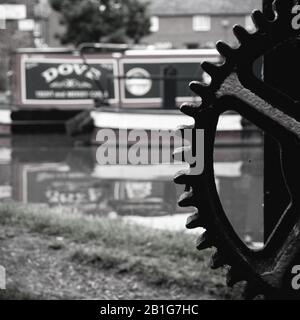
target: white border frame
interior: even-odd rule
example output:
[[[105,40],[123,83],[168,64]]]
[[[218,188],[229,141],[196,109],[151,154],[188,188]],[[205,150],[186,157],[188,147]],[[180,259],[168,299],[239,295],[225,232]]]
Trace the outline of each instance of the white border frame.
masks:
[[[208,61],[214,63],[221,61],[217,57],[213,58],[209,57],[180,58],[176,58],[170,57],[172,58],[155,58],[157,59],[149,58],[123,59],[120,60],[120,74],[125,76],[124,66],[129,63],[134,64],[150,64],[171,63],[199,63],[199,65],[204,61]],[[126,98],[126,88],[125,84],[121,86],[121,99],[122,103],[161,103],[163,98]],[[185,102],[188,100],[193,100],[190,95],[185,97],[177,97],[177,102]],[[121,83],[126,81],[126,79],[122,79]]]
[[[20,61],[20,66],[21,80],[20,84],[21,98],[21,105],[55,105],[59,106],[68,105],[87,105],[93,103],[93,99],[79,99],[67,100],[59,99],[55,100],[51,99],[27,99],[26,94],[26,77],[25,64],[29,62],[30,63],[51,63],[55,64],[60,63],[83,63],[82,59],[78,58],[75,59],[61,58],[33,57],[29,57],[26,55],[22,55]],[[86,60],[87,63],[99,64],[103,63],[112,64],[113,68],[113,74],[115,78],[114,83],[115,89],[114,87],[115,98],[108,101],[112,104],[115,104],[119,102],[119,83],[118,78],[119,74],[118,61],[115,59],[110,58],[108,59],[90,59],[92,58]]]

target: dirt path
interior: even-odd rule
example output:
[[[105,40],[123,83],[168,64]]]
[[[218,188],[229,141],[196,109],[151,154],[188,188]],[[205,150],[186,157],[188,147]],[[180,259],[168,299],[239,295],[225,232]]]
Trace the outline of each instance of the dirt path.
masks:
[[[81,264],[71,259],[73,251],[85,245],[71,242],[67,239],[45,236],[29,233],[24,229],[8,227],[4,231],[0,229],[0,263],[6,268],[7,276],[7,289],[6,293],[0,293],[0,298],[4,299],[22,297],[44,299],[98,299],[102,300],[111,299],[178,299],[182,300],[189,299],[212,299],[213,297],[200,295],[199,292],[191,292],[186,288],[175,286],[168,288],[148,284],[135,275],[121,274],[114,270],[102,270],[87,264]]]

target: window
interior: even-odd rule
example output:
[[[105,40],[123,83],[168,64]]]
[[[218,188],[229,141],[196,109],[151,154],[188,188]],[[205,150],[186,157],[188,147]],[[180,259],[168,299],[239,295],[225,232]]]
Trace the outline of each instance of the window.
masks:
[[[155,16],[154,16],[150,18],[150,22],[151,26],[150,27],[150,31],[154,33],[154,32],[158,32],[159,30],[159,17]]]
[[[252,32],[250,31],[255,31],[255,26],[252,20],[251,16],[246,16],[245,21],[245,27],[247,31]]]
[[[33,19],[22,19],[24,20],[19,20],[18,23],[18,29],[21,31],[33,31],[35,28],[35,23]]]
[[[193,30],[196,31],[210,31],[211,29],[211,17],[209,16],[202,16],[198,15],[193,17]]]
[[[3,29],[7,28],[6,27],[6,20],[5,7],[2,5],[0,8],[0,30]]]

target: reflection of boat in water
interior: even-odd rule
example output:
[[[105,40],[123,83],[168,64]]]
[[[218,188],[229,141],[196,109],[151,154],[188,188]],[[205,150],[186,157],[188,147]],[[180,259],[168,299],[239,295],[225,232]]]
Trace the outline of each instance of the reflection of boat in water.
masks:
[[[102,166],[96,163],[95,155],[96,151],[95,147],[81,145],[74,146],[74,141],[66,136],[30,136],[13,136],[11,144],[3,140],[0,149],[0,197],[2,201],[12,199],[20,203],[46,204],[52,207],[63,207],[74,208],[87,214],[100,215],[113,217],[122,216],[127,221],[136,222],[155,227],[173,229],[184,228],[184,224],[187,214],[191,212],[193,208],[181,209],[176,206],[177,199],[182,192],[171,180],[176,172],[186,168],[185,164],[161,164],[149,166],[120,165]],[[263,199],[263,151],[261,147],[215,148],[215,172],[217,185],[221,200],[230,221],[241,238],[262,243],[263,235],[262,227],[263,211],[262,207]]]
[[[175,187],[172,181],[173,176],[182,166],[163,165],[140,167],[130,166],[100,166],[96,164],[96,148],[90,147],[82,147],[74,148],[71,139],[65,140],[58,136],[50,138],[46,136],[35,141],[26,137],[14,137],[13,149],[11,163],[12,169],[12,196],[15,201],[26,203],[45,203],[52,207],[61,206],[74,207],[78,210],[91,214],[106,215],[113,213],[120,215],[144,215],[161,216],[185,212],[176,206],[176,201],[180,193]]]
[[[113,186],[113,197],[110,202],[111,205],[119,215],[157,216],[172,215],[178,213],[189,212],[189,210],[183,210],[176,205],[176,200],[180,194],[179,190],[175,186],[172,180],[176,172],[186,166],[182,165],[161,164],[159,165],[136,166],[130,165],[103,166],[96,166],[92,176],[101,180],[109,181]]]
[[[152,216],[169,215],[177,212],[176,206],[176,200],[179,194],[171,180],[171,176],[166,176],[162,179],[154,174],[152,177],[136,179],[132,176],[127,178],[115,176],[115,170],[111,168],[103,167],[103,171],[112,173],[103,175],[97,170],[94,172],[82,172],[75,170],[66,163],[46,163],[40,164],[36,163],[18,165],[18,180],[14,187],[14,192],[15,200],[24,203],[45,203],[53,207],[59,206],[74,207],[87,213],[96,214],[108,214],[115,212],[119,215],[129,215]],[[146,170],[151,173],[156,169],[150,166]],[[123,170],[132,172],[132,168],[127,168],[124,166]],[[183,212],[179,208],[178,212]],[[176,169],[171,170],[174,173]]]

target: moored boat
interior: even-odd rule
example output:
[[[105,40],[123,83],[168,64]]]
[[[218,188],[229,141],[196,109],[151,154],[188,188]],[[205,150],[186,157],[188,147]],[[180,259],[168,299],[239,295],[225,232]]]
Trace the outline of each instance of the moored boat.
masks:
[[[179,106],[183,101],[201,103],[200,99],[192,94],[188,87],[189,81],[194,80],[209,82],[211,78],[201,69],[201,63],[206,60],[215,63],[221,62],[218,52],[210,49],[194,50],[124,50],[113,50],[113,46],[91,45],[101,50],[85,53],[83,45],[80,52],[67,49],[19,49],[16,53],[14,68],[12,103],[12,125],[14,130],[21,128],[34,128],[38,131],[51,126],[55,131],[62,130],[71,133],[81,133],[88,130],[92,143],[96,143],[95,134],[99,129],[128,130],[167,131],[176,129],[179,125],[192,124],[191,119],[180,113]],[[216,143],[225,145],[232,144],[262,144],[262,135],[250,126],[244,126],[241,116],[234,114],[225,114],[219,123],[217,139]]]

